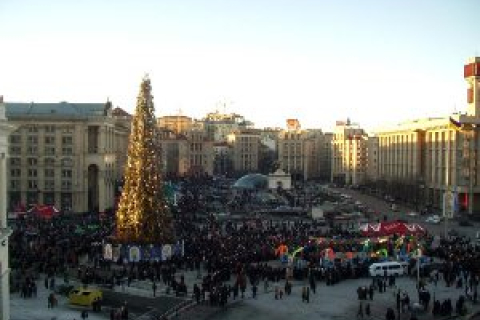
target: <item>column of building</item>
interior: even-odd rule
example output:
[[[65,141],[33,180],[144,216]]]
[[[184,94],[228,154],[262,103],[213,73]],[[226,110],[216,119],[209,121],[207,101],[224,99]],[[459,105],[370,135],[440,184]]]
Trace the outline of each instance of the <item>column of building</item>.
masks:
[[[8,237],[9,233],[7,227],[7,221],[6,217],[7,213],[7,201],[6,197],[7,193],[7,180],[6,173],[7,168],[6,164],[7,160],[6,153],[0,150],[0,320],[8,320],[9,318],[9,276],[8,253]]]
[[[107,132],[107,128],[103,124],[100,128],[99,141],[99,152],[101,156],[101,161],[97,164],[99,165],[98,170],[98,189],[99,187],[98,194],[99,198],[98,199],[99,212],[104,212],[106,208],[107,195],[106,184],[106,164],[105,157],[108,153],[106,142],[108,136]]]

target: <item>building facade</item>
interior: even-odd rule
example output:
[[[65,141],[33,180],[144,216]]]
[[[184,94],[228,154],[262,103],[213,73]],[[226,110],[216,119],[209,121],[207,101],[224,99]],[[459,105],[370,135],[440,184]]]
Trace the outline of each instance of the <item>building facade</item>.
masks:
[[[480,58],[470,58],[464,68],[464,75],[468,85],[467,94],[467,112],[463,114],[454,114],[445,117],[421,119],[403,123],[392,127],[377,129],[376,134],[378,138],[378,180],[383,184],[391,187],[391,191],[400,190],[399,185],[404,187],[407,198],[414,197],[418,205],[442,208],[443,196],[446,192],[453,193],[458,196],[458,210],[465,213],[472,214],[480,212],[480,197],[479,174],[477,167],[480,149],[480,141],[478,129],[480,122]],[[414,193],[408,195],[408,190]],[[402,198],[402,193],[397,196]]]
[[[326,132],[323,135],[320,147],[320,153],[319,157],[320,171],[319,176],[320,180],[325,181],[330,181],[331,177],[332,163],[332,145],[333,133]]]
[[[301,129],[300,122],[296,119],[287,119],[287,129],[279,132],[277,140],[278,156],[278,161],[282,170],[292,175],[296,183],[299,180],[321,179],[322,173],[325,174],[330,165],[326,165],[325,160],[329,157],[330,151],[325,147],[329,145],[329,137],[323,133],[320,129]]]
[[[307,150],[306,135],[307,135],[306,131],[299,129],[292,129],[290,130],[284,130],[279,133],[278,138],[277,151],[278,149],[278,160],[280,168],[285,172],[292,175],[294,182],[301,180],[305,180],[307,175],[307,161],[309,154]]]
[[[168,175],[177,176],[184,176],[194,174],[202,174],[213,175],[214,167],[214,154],[213,141],[209,140],[205,131],[200,129],[192,128],[188,131],[183,133],[176,133],[168,129],[159,128],[159,140],[162,150],[163,172]]]
[[[122,120],[112,115],[112,103],[62,103],[5,103],[6,113],[10,122],[18,127],[9,137],[9,148],[10,156],[7,173],[8,204],[9,208],[39,204],[53,205],[65,211],[82,212],[103,212],[114,205],[114,196],[117,179],[123,175],[123,168],[119,167],[124,159],[117,163],[117,153],[126,152],[129,129]]]
[[[366,181],[370,183],[374,182],[378,180],[378,144],[379,138],[374,135],[369,135],[367,142],[367,164]]]
[[[193,121],[191,117],[185,116],[180,114],[178,115],[170,115],[159,117],[157,121],[159,129],[165,129],[170,130],[175,133],[179,134],[187,132],[191,130],[193,125]]]
[[[213,175],[214,155],[213,141],[209,137],[205,130],[197,129],[193,129],[186,133],[188,144],[189,168],[190,172],[195,173],[202,173],[211,176]]]
[[[367,136],[364,130],[356,124],[352,124],[348,119],[346,122],[341,121],[337,121],[332,141],[332,156],[331,181],[340,184],[355,185],[359,185],[365,182],[367,166]]]
[[[7,164],[9,160],[8,143],[8,135],[16,128],[7,122],[5,111],[5,106],[3,103],[3,97],[0,96],[0,320],[10,320],[10,299],[9,295],[10,291],[9,285],[10,271],[9,267],[8,240],[11,231],[7,225],[7,183],[8,179],[7,170]]]
[[[253,127],[253,123],[245,119],[245,117],[238,114],[232,113],[228,114],[226,113],[222,113],[217,110],[216,112],[209,113],[200,121],[207,133],[208,139],[212,140],[215,142],[220,142],[227,141],[228,135],[237,130],[248,129]]]
[[[239,174],[250,173],[254,173],[258,172],[260,144],[260,132],[256,129],[244,129],[240,130],[237,130],[231,133],[227,136],[228,142],[231,147],[231,153],[233,168],[234,171]]]

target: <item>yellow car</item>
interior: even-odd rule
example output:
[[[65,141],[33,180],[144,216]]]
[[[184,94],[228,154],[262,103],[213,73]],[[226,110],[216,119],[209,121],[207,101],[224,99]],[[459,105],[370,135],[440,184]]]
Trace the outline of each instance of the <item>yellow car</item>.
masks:
[[[94,300],[102,300],[103,295],[101,291],[97,289],[91,288],[77,288],[72,290],[69,294],[69,303],[75,305],[87,306],[91,306]]]

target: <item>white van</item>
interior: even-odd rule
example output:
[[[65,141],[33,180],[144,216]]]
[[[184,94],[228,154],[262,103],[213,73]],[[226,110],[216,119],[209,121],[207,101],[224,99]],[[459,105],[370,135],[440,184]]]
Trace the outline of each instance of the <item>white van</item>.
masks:
[[[377,276],[384,276],[386,271],[386,275],[388,276],[392,275],[395,276],[399,276],[404,275],[405,271],[405,265],[399,262],[392,261],[390,262],[373,263],[369,268],[369,272],[370,276],[374,277]]]

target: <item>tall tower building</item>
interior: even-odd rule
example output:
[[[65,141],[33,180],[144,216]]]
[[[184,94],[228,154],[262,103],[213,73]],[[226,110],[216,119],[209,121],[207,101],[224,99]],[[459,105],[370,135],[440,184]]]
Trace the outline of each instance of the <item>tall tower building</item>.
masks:
[[[467,82],[468,86],[467,93],[467,115],[469,116],[480,117],[480,57],[473,57],[468,60],[466,65],[464,65],[464,77]]]
[[[341,121],[337,121],[332,142],[332,164],[331,181],[342,184],[353,185],[358,185],[364,183],[366,176],[367,156],[367,136],[364,130],[356,124],[352,124],[348,119],[346,122]]]

